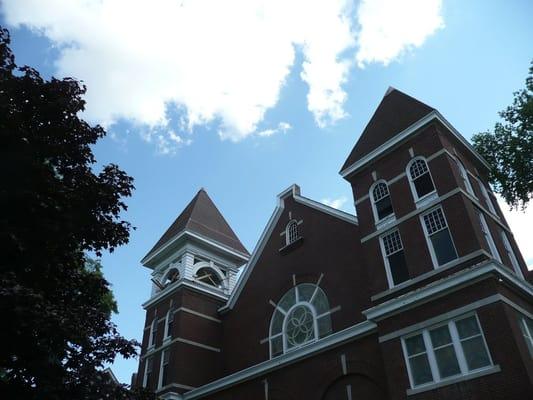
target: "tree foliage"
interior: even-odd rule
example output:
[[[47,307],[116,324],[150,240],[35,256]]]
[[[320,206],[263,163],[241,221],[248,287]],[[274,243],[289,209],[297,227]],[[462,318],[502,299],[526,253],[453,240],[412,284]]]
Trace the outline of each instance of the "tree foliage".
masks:
[[[1,213],[0,236],[3,252],[0,264],[0,307],[2,319],[0,358],[0,399],[121,399],[140,398],[146,395],[127,390],[126,386],[114,384],[102,370],[104,365],[113,361],[118,354],[128,359],[136,355],[138,343],[120,336],[110,318],[116,307],[109,283],[104,279],[99,262],[87,258],[87,251],[98,255],[105,250],[111,251],[128,241],[130,224],[120,219],[120,213],[128,208],[122,199],[130,196],[134,187],[132,179],[115,164],[105,165],[99,173],[94,172],[96,160],[90,147],[106,134],[102,127],[90,125],[78,117],[85,104],[83,98],[86,88],[73,78],[44,80],[37,71],[29,67],[17,67],[10,45],[9,32],[0,26],[0,157],[2,176],[0,187],[0,205]]]
[[[524,209],[533,196],[533,60],[526,81],[526,88],[514,93],[513,104],[498,114],[505,121],[496,123],[493,132],[488,131],[474,135],[472,139],[475,148],[489,163],[492,167],[490,178],[494,190],[502,195],[505,200],[511,207]]]

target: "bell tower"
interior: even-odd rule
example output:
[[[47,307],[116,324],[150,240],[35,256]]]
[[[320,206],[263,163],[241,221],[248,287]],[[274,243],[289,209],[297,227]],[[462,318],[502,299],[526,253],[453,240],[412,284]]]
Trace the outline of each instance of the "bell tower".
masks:
[[[151,297],[143,304],[146,316],[137,381],[137,385],[149,388],[164,398],[172,399],[176,395],[204,384],[220,376],[220,348],[221,322],[218,315],[218,309],[225,304],[235,285],[239,270],[249,259],[248,252],[203,188],[202,188],[141,261],[144,267],[152,269],[152,284]],[[199,361],[193,365],[183,361],[192,359]]]

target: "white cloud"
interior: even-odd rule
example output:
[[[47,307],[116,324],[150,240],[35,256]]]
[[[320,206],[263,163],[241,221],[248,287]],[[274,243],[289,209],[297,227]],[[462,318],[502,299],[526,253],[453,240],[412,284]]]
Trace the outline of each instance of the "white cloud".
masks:
[[[444,28],[444,21],[442,15],[442,0],[362,0],[357,12],[358,21],[360,28],[356,58],[359,66],[374,62],[380,62],[386,65],[406,51],[421,46],[427,38],[439,29]]]
[[[320,201],[328,206],[338,209],[342,209],[342,208],[346,203],[349,199],[345,196],[340,196],[342,197],[334,198],[325,198]]]
[[[73,76],[84,81],[88,86],[86,119],[109,126],[121,118],[140,125],[145,132],[159,131],[153,143],[165,142],[174,145],[182,145],[168,134],[172,129],[181,128],[192,131],[195,126],[215,123],[221,138],[237,141],[255,133],[266,112],[277,104],[282,87],[295,62],[295,50],[301,49],[303,56],[301,79],[308,84],[308,108],[321,128],[346,116],[344,106],[347,96],[343,87],[356,60],[361,64],[375,61],[387,63],[406,49],[421,45],[425,38],[442,25],[439,1],[403,1],[364,0],[357,9],[352,0],[99,0],[4,0],[1,5],[7,23],[13,26],[26,25],[50,39],[59,50],[55,73],[60,76]],[[167,117],[169,109],[178,108],[182,113],[175,128]],[[361,30],[358,40],[355,25],[358,16]]]
[[[499,205],[503,212],[504,216],[512,231],[516,241],[527,264],[529,269],[533,271],[533,246],[531,246],[531,228],[533,225],[533,211],[530,205],[525,212],[514,210],[510,211],[509,207],[501,197],[497,195]]]
[[[289,130],[293,128],[292,127],[289,123],[285,122],[280,122],[277,127],[278,128],[272,129],[273,128],[260,131],[257,132],[257,135],[261,137],[269,137],[275,134],[280,133],[285,133]]]

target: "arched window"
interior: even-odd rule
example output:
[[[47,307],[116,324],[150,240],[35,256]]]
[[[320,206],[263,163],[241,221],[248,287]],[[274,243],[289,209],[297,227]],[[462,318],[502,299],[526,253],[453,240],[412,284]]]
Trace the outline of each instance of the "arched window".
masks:
[[[371,192],[371,196],[373,208],[374,215],[376,223],[392,215],[393,215],[393,210],[390,195],[386,181],[377,181],[373,186]]]
[[[180,276],[177,268],[169,268],[161,280],[161,285],[166,286],[178,280]]]
[[[407,173],[413,193],[415,200],[416,201],[436,191],[434,185],[428,166],[426,162],[423,158],[415,158],[408,164]]]
[[[305,283],[296,286],[291,289],[282,297],[278,303],[271,319],[269,340],[271,357],[273,357],[319,339],[331,333],[331,323],[329,303],[325,294],[319,286],[313,284]]]
[[[288,245],[295,242],[299,239],[298,227],[298,223],[296,220],[292,220],[287,224],[285,233],[286,239],[286,244]]]
[[[223,282],[223,278],[213,269],[208,267],[203,267],[198,269],[195,275],[196,280],[205,284],[216,287],[220,289],[224,288]]]
[[[457,158],[455,160],[460,173],[461,177],[463,181],[463,185],[464,185],[468,193],[469,193],[475,197],[475,194],[472,186],[468,177],[467,171],[466,170],[462,162]]]

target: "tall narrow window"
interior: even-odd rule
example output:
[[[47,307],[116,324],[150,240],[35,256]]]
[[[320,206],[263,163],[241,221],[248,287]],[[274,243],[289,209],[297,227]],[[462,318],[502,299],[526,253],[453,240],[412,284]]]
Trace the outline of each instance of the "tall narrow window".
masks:
[[[172,332],[174,321],[174,310],[172,307],[168,312],[165,321],[165,331],[164,338],[166,339],[171,337],[172,336]]]
[[[501,258],[499,254],[491,234],[484,216],[481,211],[477,211],[481,229],[482,232],[490,250],[492,257],[501,262]]]
[[[533,359],[533,320],[525,316],[521,318],[520,325],[526,343],[531,356]]]
[[[145,367],[145,372],[143,382],[143,387],[147,387],[150,388],[152,387],[153,367],[153,356],[146,358]]]
[[[408,168],[408,173],[409,179],[414,196],[416,201],[436,191],[429,169],[425,160],[420,158],[412,160]]]
[[[371,195],[373,207],[374,215],[376,223],[383,220],[389,216],[393,215],[393,210],[389,190],[386,182],[380,181],[374,185],[372,191]]]
[[[168,369],[170,354],[170,349],[167,349],[162,352],[159,379],[159,386],[160,388],[166,386],[168,383]]]
[[[464,185],[468,193],[475,197],[475,194],[472,186],[470,180],[469,180],[467,171],[461,161],[457,158],[456,157],[455,161],[460,173],[460,175],[463,181],[463,185]]]
[[[502,229],[501,233],[502,241],[504,245],[505,250],[513,268],[515,272],[519,277],[523,278],[523,275],[519,264],[515,254],[513,250],[506,234]]]
[[[382,249],[384,253],[385,263],[387,270],[387,277],[389,282],[389,286],[392,287],[401,283],[409,279],[409,275],[406,263],[402,241],[398,229],[381,237],[382,245]]]
[[[449,321],[436,327],[427,329],[402,339],[404,352],[407,364],[411,386],[415,387],[435,382],[442,381],[492,367],[492,362],[476,314]]]
[[[423,227],[429,243],[431,255],[435,266],[440,266],[457,258],[457,254],[442,208],[439,207],[422,216],[423,222]]]
[[[149,343],[149,347],[154,346],[155,346],[157,333],[157,316],[155,316],[153,321],[152,322],[150,332]]]
[[[286,243],[287,245],[291,244],[295,242],[299,239],[298,224],[297,220],[292,220],[287,224],[286,229]]]
[[[481,180],[478,180],[479,186],[483,196],[485,202],[490,212],[497,216],[497,214],[493,203],[491,199],[487,189]]]

